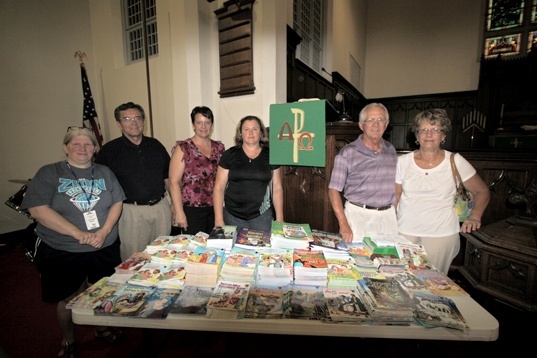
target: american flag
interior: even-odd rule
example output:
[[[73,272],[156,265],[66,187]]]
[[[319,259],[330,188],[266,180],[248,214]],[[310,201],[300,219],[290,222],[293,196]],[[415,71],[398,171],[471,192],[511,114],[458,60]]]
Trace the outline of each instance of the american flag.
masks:
[[[93,98],[85,67],[82,63],[81,65],[81,73],[83,93],[84,97],[83,112],[83,127],[92,129],[97,138],[99,149],[103,146],[103,138],[100,125]]]

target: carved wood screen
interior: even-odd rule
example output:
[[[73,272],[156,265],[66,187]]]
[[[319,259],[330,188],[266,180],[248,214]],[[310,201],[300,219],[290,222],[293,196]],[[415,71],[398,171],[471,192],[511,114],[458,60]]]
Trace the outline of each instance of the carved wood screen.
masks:
[[[254,0],[235,0],[224,2],[223,7],[215,11],[218,18],[219,42],[220,76],[220,89],[219,93],[220,97],[229,97],[249,94],[253,94],[255,91],[253,76],[253,51],[252,28],[252,11]]]

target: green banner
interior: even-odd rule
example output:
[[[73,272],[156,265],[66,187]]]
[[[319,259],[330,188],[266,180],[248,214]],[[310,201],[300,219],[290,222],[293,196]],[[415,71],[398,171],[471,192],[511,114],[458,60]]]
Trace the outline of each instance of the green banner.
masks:
[[[282,104],[272,104],[270,107],[270,165],[306,166],[325,167],[326,151],[326,100],[316,100],[314,101],[297,102]]]

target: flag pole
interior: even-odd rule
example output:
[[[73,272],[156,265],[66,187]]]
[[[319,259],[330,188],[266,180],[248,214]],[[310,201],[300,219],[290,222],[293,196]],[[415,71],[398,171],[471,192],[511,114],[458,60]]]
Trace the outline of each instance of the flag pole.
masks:
[[[151,92],[150,78],[148,44],[147,36],[146,5],[146,1],[142,0],[142,18],[143,30],[142,35],[143,33],[144,54],[146,69],[147,90],[148,94],[148,109],[150,120],[150,136],[153,137],[153,122]]]

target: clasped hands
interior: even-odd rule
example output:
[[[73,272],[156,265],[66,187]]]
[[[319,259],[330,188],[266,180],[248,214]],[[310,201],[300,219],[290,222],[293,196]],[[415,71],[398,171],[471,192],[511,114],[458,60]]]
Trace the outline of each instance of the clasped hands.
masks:
[[[106,237],[100,230],[94,233],[92,232],[88,232],[80,231],[80,234],[75,237],[79,242],[81,244],[83,244],[91,246],[95,248],[101,248],[105,240]]]

